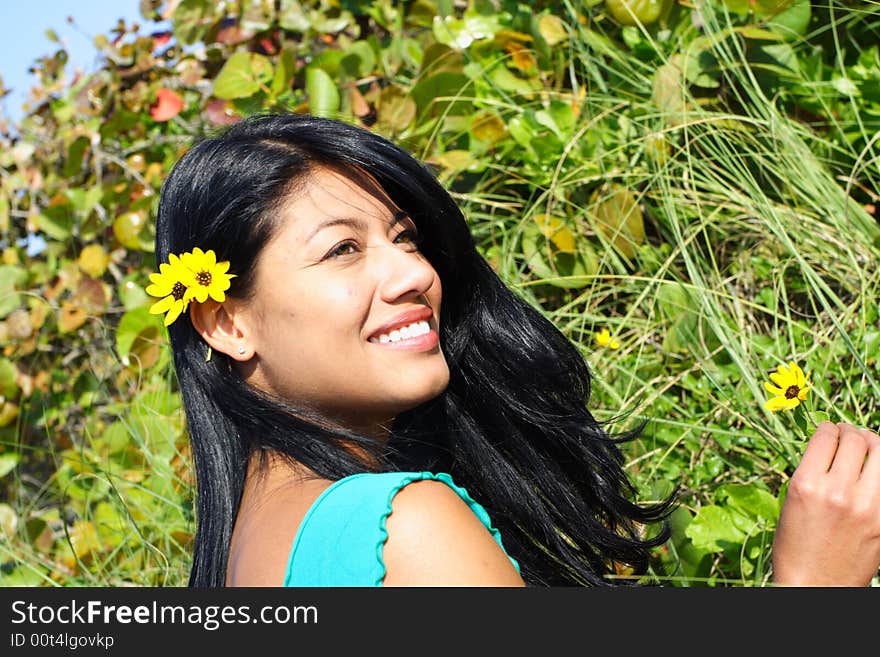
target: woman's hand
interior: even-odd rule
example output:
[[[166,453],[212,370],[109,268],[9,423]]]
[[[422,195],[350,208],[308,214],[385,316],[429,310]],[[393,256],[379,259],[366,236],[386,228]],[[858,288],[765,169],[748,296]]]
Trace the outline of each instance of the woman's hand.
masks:
[[[868,430],[841,423],[822,422],[809,441],[801,461],[793,474],[781,512],[772,550],[773,580],[778,585],[801,586],[867,586],[880,567],[880,436]]]

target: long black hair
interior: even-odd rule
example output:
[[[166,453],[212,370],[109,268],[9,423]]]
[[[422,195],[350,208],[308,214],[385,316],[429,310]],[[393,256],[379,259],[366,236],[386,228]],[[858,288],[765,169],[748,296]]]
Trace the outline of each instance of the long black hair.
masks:
[[[252,454],[277,453],[332,481],[358,472],[409,469],[447,472],[487,509],[510,554],[519,561],[524,580],[531,585],[607,585],[635,580],[608,578],[624,565],[637,575],[647,572],[651,550],[667,540],[672,497],[649,505],[635,502],[637,492],[624,471],[619,442],[636,437],[645,426],[615,435],[606,432],[588,410],[591,374],[576,346],[536,309],[511,291],[478,253],[463,213],[429,169],[403,149],[371,131],[344,122],[299,114],[255,115],[195,144],[176,164],[161,189],[156,230],[156,264],[195,247],[214,250],[218,260],[228,260],[234,277],[228,295],[247,299],[253,290],[256,259],[278,228],[279,207],[318,165],[371,176],[398,207],[411,215],[422,237],[421,250],[440,276],[442,287],[440,341],[451,375],[444,393],[395,418],[387,446],[245,383],[225,354],[216,352],[206,359],[207,347],[185,313],[169,327],[174,363],[186,414],[196,472],[197,524],[190,586],[224,586],[232,532]],[[646,529],[657,522],[662,526],[652,534]]]

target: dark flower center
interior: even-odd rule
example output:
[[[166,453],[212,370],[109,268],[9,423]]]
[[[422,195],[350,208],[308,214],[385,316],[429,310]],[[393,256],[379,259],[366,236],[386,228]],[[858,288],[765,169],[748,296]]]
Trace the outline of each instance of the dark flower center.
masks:
[[[785,392],[785,397],[788,399],[792,399],[798,396],[799,391],[799,387],[797,385],[789,386]]]
[[[173,287],[171,293],[175,300],[181,300],[185,295],[187,287],[181,282],[176,282]]]
[[[210,286],[212,280],[211,273],[207,271],[201,271],[196,274],[195,278],[198,284],[205,286]]]

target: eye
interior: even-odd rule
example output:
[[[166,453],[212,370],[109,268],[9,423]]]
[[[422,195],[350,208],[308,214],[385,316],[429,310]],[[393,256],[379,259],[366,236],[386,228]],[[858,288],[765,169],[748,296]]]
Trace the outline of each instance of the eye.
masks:
[[[357,246],[355,242],[351,240],[346,240],[335,247],[327,254],[326,258],[332,258],[347,255],[356,252]],[[352,251],[347,251],[347,249],[352,249]]]
[[[403,231],[396,236],[395,241],[396,242],[402,238],[404,238],[411,243],[417,248],[419,248],[422,242],[422,238],[418,231],[412,229],[408,229]]]

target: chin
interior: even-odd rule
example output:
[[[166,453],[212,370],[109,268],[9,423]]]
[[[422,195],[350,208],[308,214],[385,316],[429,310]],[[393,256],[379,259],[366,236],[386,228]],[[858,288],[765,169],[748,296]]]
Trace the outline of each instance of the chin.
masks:
[[[397,413],[408,411],[439,396],[445,391],[448,386],[450,377],[449,376],[448,370],[444,369],[443,374],[439,373],[436,377],[430,380],[425,380],[415,389],[411,388],[406,391],[407,395],[405,399],[398,399]]]

